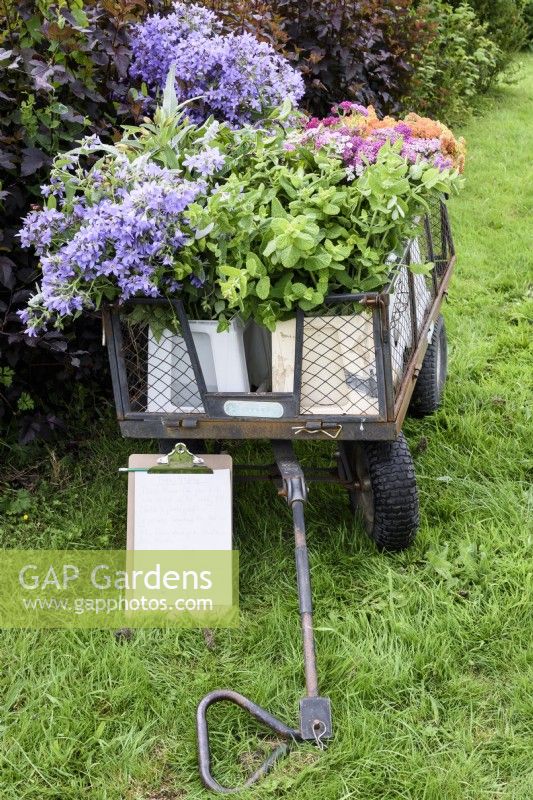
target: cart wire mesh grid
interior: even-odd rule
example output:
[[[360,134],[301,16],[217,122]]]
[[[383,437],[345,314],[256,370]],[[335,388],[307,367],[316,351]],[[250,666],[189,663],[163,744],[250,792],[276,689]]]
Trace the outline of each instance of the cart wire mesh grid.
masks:
[[[173,413],[178,408],[185,413],[205,413],[186,343],[181,336],[170,331],[163,331],[162,335],[157,337],[150,331],[148,323],[129,323],[125,321],[122,326],[122,350],[128,382],[128,391],[131,411],[136,412],[161,413]]]
[[[300,410],[301,415],[348,415],[375,416],[379,414],[379,403],[376,356],[373,328],[373,314],[365,311],[354,313],[354,303],[333,307],[318,316],[306,316],[303,325],[302,369],[301,381]]]

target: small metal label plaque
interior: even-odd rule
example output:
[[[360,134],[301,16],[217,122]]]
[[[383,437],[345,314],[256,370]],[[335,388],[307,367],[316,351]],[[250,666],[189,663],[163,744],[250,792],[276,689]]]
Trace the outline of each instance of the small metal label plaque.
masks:
[[[224,403],[224,411],[226,415],[233,417],[282,418],[284,411],[282,404],[278,402],[250,401],[245,400],[241,401],[233,400],[229,400]]]

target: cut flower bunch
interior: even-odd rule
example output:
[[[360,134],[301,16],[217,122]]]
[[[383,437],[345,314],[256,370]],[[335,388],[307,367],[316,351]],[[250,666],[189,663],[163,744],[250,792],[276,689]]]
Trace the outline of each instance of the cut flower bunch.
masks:
[[[61,328],[65,319],[100,307],[103,302],[124,302],[136,296],[181,298],[190,319],[218,319],[221,331],[234,318],[252,319],[272,330],[278,320],[292,316],[297,308],[319,311],[328,293],[380,290],[390,279],[390,254],[403,248],[432,197],[449,193],[460,187],[465,147],[441,124],[409,114],[404,120],[378,119],[373,109],[342,102],[327,119],[315,121],[296,111],[292,95],[255,125],[220,121],[211,116],[199,123],[196,100],[178,103],[175,65],[171,66],[160,107],[140,126],[127,126],[116,145],[103,144],[94,136],[55,160],[49,185],[42,187],[46,207],[30,212],[19,235],[24,245],[34,246],[41,259],[42,285],[20,314],[32,336],[50,326]],[[412,265],[413,270],[428,271],[429,265]]]
[[[356,103],[344,101],[332,109],[331,115],[323,119],[311,118],[307,124],[304,132],[298,132],[293,138],[293,144],[314,142],[315,147],[328,147],[341,158],[352,175],[358,175],[362,173],[366,165],[376,162],[379,151],[386,143],[401,141],[400,154],[411,164],[421,160],[428,161],[441,170],[454,168],[463,173],[466,153],[464,138],[456,140],[451,131],[440,122],[411,113],[400,121],[389,116],[379,119],[373,107],[366,108]]]

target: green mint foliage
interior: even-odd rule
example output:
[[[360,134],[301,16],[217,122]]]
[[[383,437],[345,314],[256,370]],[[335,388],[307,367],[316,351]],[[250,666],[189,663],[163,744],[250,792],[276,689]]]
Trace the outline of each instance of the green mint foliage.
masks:
[[[399,152],[399,144],[384,148],[375,164],[368,166],[362,174],[350,183],[341,162],[322,152],[304,146],[292,151],[284,150],[284,131],[267,134],[249,129],[232,134],[234,139],[229,148],[234,156],[226,160],[232,166],[222,186],[191,211],[192,223],[209,231],[195,245],[209,266],[205,272],[214,276],[217,315],[223,329],[229,319],[237,314],[244,319],[252,318],[272,330],[278,320],[289,317],[298,308],[308,311],[320,308],[329,293],[370,291],[384,288],[390,276],[390,253],[399,250],[413,233],[430,196],[449,192],[460,180],[456,173],[421,164],[409,165]]]

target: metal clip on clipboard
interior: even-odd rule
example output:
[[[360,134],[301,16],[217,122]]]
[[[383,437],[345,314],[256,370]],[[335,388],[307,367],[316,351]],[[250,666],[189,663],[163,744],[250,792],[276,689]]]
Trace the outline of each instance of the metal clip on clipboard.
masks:
[[[119,472],[123,473],[138,472],[145,472],[149,474],[188,474],[192,473],[205,474],[212,474],[213,470],[205,464],[204,459],[190,452],[184,442],[178,442],[169,454],[164,455],[157,459],[157,464],[151,467],[147,468],[138,467],[134,468],[120,468]]]

